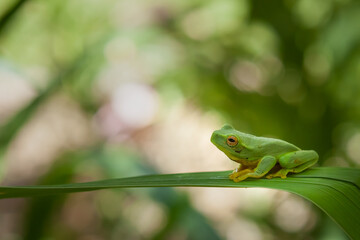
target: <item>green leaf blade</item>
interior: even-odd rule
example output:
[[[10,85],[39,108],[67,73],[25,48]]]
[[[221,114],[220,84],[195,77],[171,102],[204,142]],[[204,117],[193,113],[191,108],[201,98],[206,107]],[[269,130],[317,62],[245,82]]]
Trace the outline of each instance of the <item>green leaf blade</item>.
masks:
[[[30,197],[53,194],[60,194],[78,192],[90,191],[113,188],[166,187],[218,187],[237,188],[260,187],[283,190],[296,194],[305,198],[312,202],[326,213],[353,239],[359,239],[360,233],[360,225],[358,221],[360,214],[360,194],[359,183],[360,169],[334,168],[315,168],[300,174],[295,174],[285,179],[276,178],[272,179],[250,179],[237,183],[231,181],[228,177],[229,171],[215,172],[186,173],[176,174],[152,175],[126,178],[112,179],[90,182],[55,185],[23,186],[21,187],[0,187],[0,198]]]

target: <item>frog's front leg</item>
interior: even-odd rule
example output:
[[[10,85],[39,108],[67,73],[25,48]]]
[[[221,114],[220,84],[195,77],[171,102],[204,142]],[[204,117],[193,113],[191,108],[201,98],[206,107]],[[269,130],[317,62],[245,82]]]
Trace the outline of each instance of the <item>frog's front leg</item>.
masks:
[[[317,162],[319,157],[317,153],[315,151],[311,150],[302,150],[298,151],[292,152],[285,154],[279,158],[279,163],[282,168],[277,172],[273,174],[266,176],[268,178],[277,177],[286,178],[286,177],[289,172],[296,173],[302,172],[304,170],[312,166]]]
[[[230,179],[236,181],[233,179],[237,179],[237,178],[253,171],[253,169],[247,168],[242,168],[244,169],[238,168],[234,170],[229,176]]]
[[[238,167],[239,168],[234,169],[232,173],[229,176],[229,178],[233,180],[234,179],[246,173],[251,172],[252,169],[249,169],[248,166],[246,166],[242,164]]]
[[[277,161],[275,157],[271,156],[264,156],[259,162],[256,168],[252,169],[246,169],[239,172],[238,173],[236,177],[232,177],[232,175],[230,175],[230,179],[231,179],[235,182],[239,182],[249,177],[256,178],[260,178],[262,177],[270,171],[275,165]]]

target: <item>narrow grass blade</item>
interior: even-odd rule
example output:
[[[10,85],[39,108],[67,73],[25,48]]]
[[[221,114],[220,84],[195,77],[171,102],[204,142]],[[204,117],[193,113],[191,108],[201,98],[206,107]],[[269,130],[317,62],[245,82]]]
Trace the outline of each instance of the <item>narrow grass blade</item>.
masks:
[[[44,195],[89,191],[102,189],[117,188],[152,187],[227,187],[236,188],[259,187],[277,189],[287,191],[301,196],[311,201],[331,217],[334,221],[338,223],[351,238],[355,239],[359,239],[360,235],[360,225],[358,218],[360,215],[360,198],[359,181],[360,169],[336,168],[315,168],[300,174],[296,174],[284,179],[275,178],[273,179],[250,179],[237,183],[232,182],[228,178],[229,171],[219,172],[209,172],[155,175],[141,176],[128,178],[112,179],[90,182],[55,185],[24,186],[18,187],[0,187],[0,198],[29,197]]]

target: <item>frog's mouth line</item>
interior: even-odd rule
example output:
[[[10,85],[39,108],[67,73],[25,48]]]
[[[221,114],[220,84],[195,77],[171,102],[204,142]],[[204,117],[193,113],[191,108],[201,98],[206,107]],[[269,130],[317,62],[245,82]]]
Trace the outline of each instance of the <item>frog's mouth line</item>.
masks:
[[[239,150],[235,150],[236,153],[240,153],[242,150],[243,149]]]

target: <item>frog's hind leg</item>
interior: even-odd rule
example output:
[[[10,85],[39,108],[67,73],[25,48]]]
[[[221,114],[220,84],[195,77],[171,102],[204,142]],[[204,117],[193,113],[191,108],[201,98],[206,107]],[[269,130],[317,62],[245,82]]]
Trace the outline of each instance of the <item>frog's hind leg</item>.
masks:
[[[267,178],[277,177],[286,178],[286,177],[289,172],[294,173],[298,173],[314,165],[318,160],[318,155],[315,151],[311,150],[301,150],[294,152],[288,153],[280,157],[279,162],[282,169],[273,174],[268,174]]]
[[[310,167],[314,165],[317,161],[317,159],[315,159],[310,161],[298,166],[298,167],[291,169],[287,169],[285,168],[281,169],[275,173],[266,175],[266,178],[270,179],[274,177],[277,177],[286,178],[288,173],[297,173],[301,172]]]

